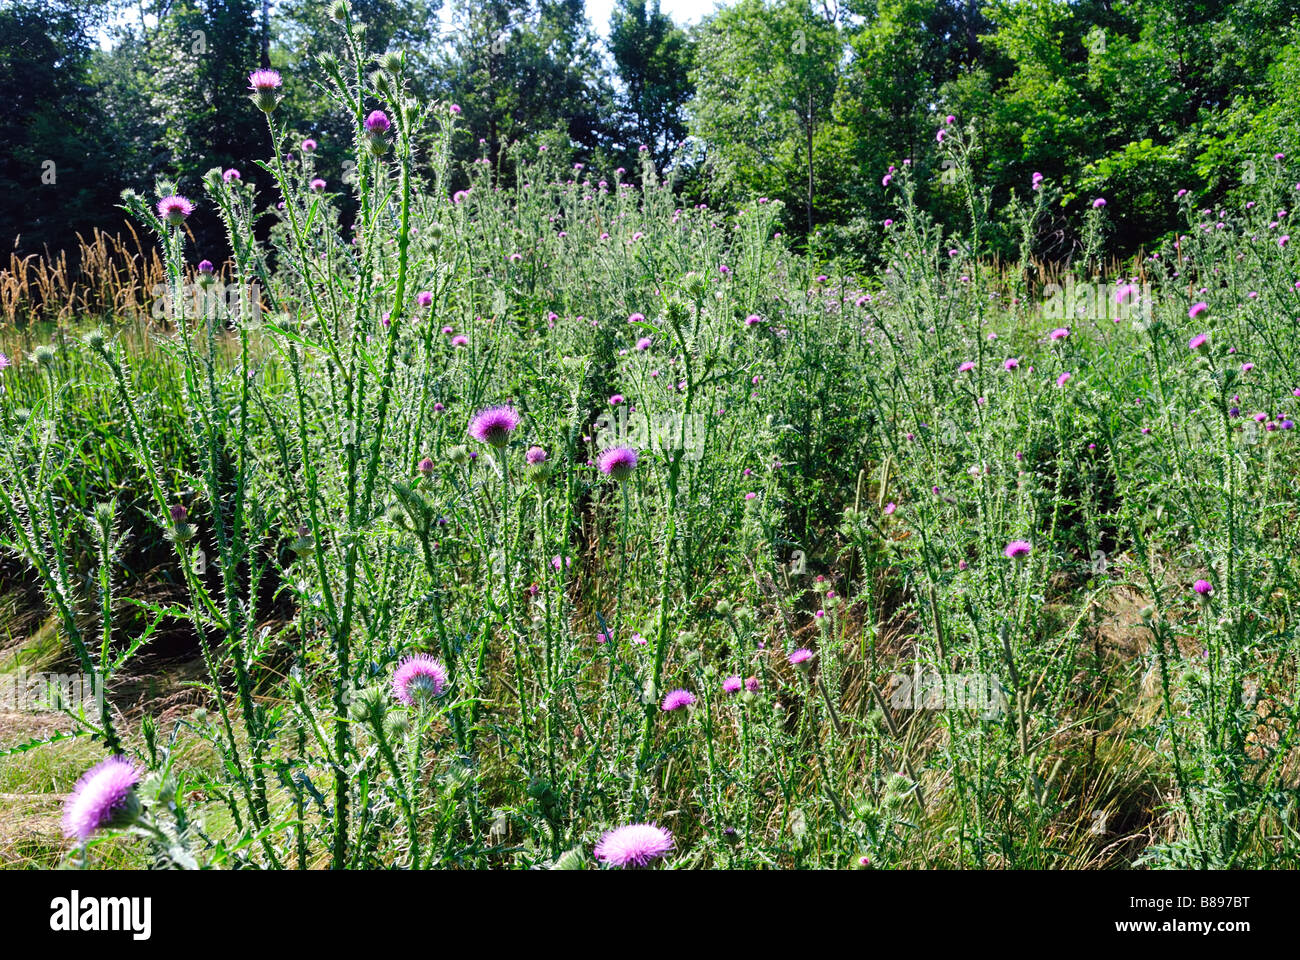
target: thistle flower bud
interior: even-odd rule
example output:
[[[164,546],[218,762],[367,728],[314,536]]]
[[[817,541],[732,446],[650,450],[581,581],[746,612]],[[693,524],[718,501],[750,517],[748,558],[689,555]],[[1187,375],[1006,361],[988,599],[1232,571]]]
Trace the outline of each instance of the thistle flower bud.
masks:
[[[343,22],[347,19],[350,9],[350,7],[346,0],[334,0],[329,7],[329,17],[336,22]]]
[[[94,352],[101,353],[104,351],[106,343],[106,337],[103,331],[99,329],[94,329],[87,334],[85,338],[86,345]]]
[[[391,73],[396,74],[400,73],[402,66],[402,55],[397,52],[390,51],[382,55],[379,59],[380,66]]]
[[[468,464],[470,459],[467,447],[463,445],[455,445],[448,450],[448,456],[455,464],[463,466]]]
[[[52,366],[56,358],[54,348],[48,345],[41,345],[36,347],[33,353],[33,358],[36,363],[41,366],[47,368]]]

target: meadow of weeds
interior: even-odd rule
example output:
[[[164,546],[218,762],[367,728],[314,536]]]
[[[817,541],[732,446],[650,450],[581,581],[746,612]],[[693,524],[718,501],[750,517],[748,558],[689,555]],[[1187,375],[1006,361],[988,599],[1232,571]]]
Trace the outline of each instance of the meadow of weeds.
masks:
[[[398,56],[367,64],[345,28],[344,53],[311,78],[253,72],[247,113],[265,126],[276,196],[256,196],[237,171],[215,169],[188,199],[172,183],[123,204],[161,246],[167,289],[157,318],[62,326],[19,349],[0,375],[0,530],[9,578],[37,587],[63,662],[108,693],[64,710],[57,732],[0,744],[4,795],[42,796],[64,821],[11,863],[98,866],[593,868],[598,866],[903,868],[1278,867],[1298,860],[1296,411],[1300,398],[1300,267],[1286,234],[1297,169],[1279,156],[1243,209],[1200,209],[1193,195],[1170,197],[1187,221],[1176,243],[1115,270],[1098,259],[1109,213],[1100,197],[1088,213],[1085,250],[1056,273],[1031,260],[1028,243],[1057,189],[1039,177],[1023,186],[1023,261],[993,268],[982,236],[989,199],[966,160],[974,132],[950,117],[941,138],[968,202],[964,221],[939,225],[918,212],[906,158],[880,175],[897,212],[882,224],[889,264],[879,272],[824,262],[783,242],[777,204],[758,198],[735,212],[681,207],[647,156],[638,170],[592,170],[517,149],[508,182],[485,161],[457,171],[447,159],[458,106],[410,100]],[[283,83],[323,83],[357,130],[354,178],[327,184],[275,112]],[[166,636],[201,660],[185,708],[159,711],[121,692]],[[220,212],[234,258],[214,268],[183,230],[196,203]],[[344,192],[360,205],[355,231],[338,230]]]

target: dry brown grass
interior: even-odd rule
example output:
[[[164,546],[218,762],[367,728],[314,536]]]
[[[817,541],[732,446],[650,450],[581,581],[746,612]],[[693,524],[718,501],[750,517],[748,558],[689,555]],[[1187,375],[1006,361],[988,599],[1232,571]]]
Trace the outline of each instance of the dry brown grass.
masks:
[[[127,225],[128,236],[109,234],[97,228],[89,241],[78,233],[78,250],[70,260],[68,253],[20,256],[11,251],[7,266],[0,269],[0,320],[9,326],[33,322],[65,323],[75,317],[111,316],[131,319],[148,313],[154,288],[165,281],[164,267],[157,250],[143,242],[133,226]]]

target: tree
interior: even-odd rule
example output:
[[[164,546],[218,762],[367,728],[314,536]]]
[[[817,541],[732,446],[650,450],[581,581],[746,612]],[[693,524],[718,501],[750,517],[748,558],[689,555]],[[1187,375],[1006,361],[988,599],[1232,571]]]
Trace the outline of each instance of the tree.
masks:
[[[690,132],[707,143],[707,167],[722,189],[737,195],[754,192],[802,199],[805,228],[811,234],[815,225],[817,139],[820,130],[835,123],[831,111],[839,78],[843,44],[838,24],[804,0],[741,0],[733,7],[720,10],[701,24],[697,32],[694,77],[696,94],[691,106]]]
[[[659,0],[620,0],[611,16],[609,46],[623,90],[619,98],[619,105],[627,116],[630,129],[640,143],[648,146],[658,168],[666,165],[673,150],[687,132],[683,108],[692,91],[690,79],[691,49],[685,32],[676,26],[670,16],[660,12]]]

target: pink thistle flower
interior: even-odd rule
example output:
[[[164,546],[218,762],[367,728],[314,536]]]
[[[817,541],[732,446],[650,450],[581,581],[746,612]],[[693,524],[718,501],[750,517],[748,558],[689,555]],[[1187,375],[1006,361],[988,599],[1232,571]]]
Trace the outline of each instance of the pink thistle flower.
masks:
[[[527,451],[525,455],[525,462],[530,466],[534,466],[538,464],[543,463],[547,460],[547,452],[542,448],[538,446],[532,446]]]
[[[395,699],[408,706],[415,706],[441,695],[445,690],[448,680],[448,672],[441,662],[427,654],[418,654],[403,659],[394,674],[392,682],[392,691]]]
[[[1067,372],[1063,372],[1056,380],[1056,385],[1059,387],[1063,387],[1069,382],[1072,377],[1071,373]]]
[[[373,110],[366,118],[364,122],[364,126],[367,133],[372,136],[382,136],[390,130],[391,126],[391,122],[384,111],[380,110]]]
[[[723,691],[728,694],[734,694],[739,692],[742,688],[742,681],[739,675],[731,675],[726,678],[722,685]]]
[[[1197,579],[1193,585],[1193,590],[1199,595],[1203,597],[1207,597],[1213,593],[1213,586],[1209,581],[1202,579]]]
[[[674,689],[665,696],[661,704],[661,709],[665,712],[671,712],[690,707],[696,703],[696,696],[684,689]]]
[[[652,344],[651,338],[647,337],[641,337],[636,343],[636,349],[639,351],[644,351],[650,348]]]
[[[304,152],[312,152],[316,150],[318,145],[316,140],[310,138],[302,140],[301,147]]]
[[[417,294],[416,299],[419,306],[424,307],[429,307],[433,301],[433,294],[429,291],[422,291]]]
[[[256,69],[249,74],[249,91],[258,92],[280,89],[282,83],[282,77],[276,70],[262,69]]]
[[[511,406],[499,405],[479,411],[472,419],[468,428],[469,435],[474,439],[499,449],[503,448],[509,440],[510,433],[518,427],[521,421],[520,415]]]
[[[1070,337],[1070,332],[1069,328],[1056,328],[1050,332],[1049,337],[1052,341],[1058,341]]]
[[[1189,309],[1188,313],[1189,319],[1195,319],[1209,310],[1208,303],[1201,301],[1193,304]]]
[[[326,186],[326,181],[321,178],[313,178],[310,183],[310,189],[314,192],[319,192],[324,190]]]
[[[598,457],[597,464],[600,471],[618,481],[624,480],[631,475],[638,463],[638,452],[634,449],[623,445],[605,450]]]
[[[594,849],[594,857],[608,865],[622,868],[647,866],[652,860],[662,857],[673,849],[674,841],[671,832],[654,824],[630,824],[607,832],[601,836]]]
[[[104,760],[89,769],[80,777],[71,793],[65,801],[62,822],[64,836],[84,842],[97,830],[119,824],[129,814],[134,803],[133,790],[143,773],[130,761],[118,755]]]
[[[1029,555],[1032,549],[1032,545],[1027,541],[1021,540],[1014,540],[1007,544],[1003,551],[1004,556],[1010,559],[1017,560],[1023,559]]]
[[[814,655],[812,651],[806,648],[797,648],[787,658],[791,666],[801,669],[807,669]]]
[[[966,361],[961,364],[958,369],[959,373],[969,372],[975,369],[976,364],[972,361]]]
[[[1209,340],[1208,334],[1204,333],[1200,333],[1191,338],[1188,345],[1190,350],[1195,351],[1202,351],[1207,348]]]
[[[192,214],[195,208],[193,203],[183,196],[171,195],[160,200],[156,208],[159,216],[172,226],[179,226],[185,222],[186,218]]]

